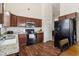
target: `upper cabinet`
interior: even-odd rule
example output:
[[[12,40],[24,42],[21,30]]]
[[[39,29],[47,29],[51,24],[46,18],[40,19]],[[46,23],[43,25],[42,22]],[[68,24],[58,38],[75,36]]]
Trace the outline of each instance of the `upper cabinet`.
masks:
[[[26,18],[26,22],[34,22],[35,26],[38,27],[42,27],[42,20],[41,19],[33,18]]]
[[[25,24],[26,20],[26,18],[21,16],[17,16],[17,26],[19,26],[23,24]]]
[[[14,27],[17,26],[21,26],[22,24],[26,24],[28,22],[33,22],[34,23],[36,27],[42,27],[42,20],[41,19],[33,18],[25,17],[21,16],[17,16],[12,14],[10,16],[10,26]]]
[[[69,19],[72,18],[70,19],[77,18],[78,14],[79,13],[76,12],[68,14],[61,16],[59,16],[59,20]]]
[[[17,16],[12,14],[10,16],[10,26],[17,26]]]
[[[0,4],[0,24],[3,24],[3,13],[4,9],[3,5],[5,4],[1,3]]]
[[[4,23],[3,22],[3,14],[1,12],[0,17],[0,24]]]

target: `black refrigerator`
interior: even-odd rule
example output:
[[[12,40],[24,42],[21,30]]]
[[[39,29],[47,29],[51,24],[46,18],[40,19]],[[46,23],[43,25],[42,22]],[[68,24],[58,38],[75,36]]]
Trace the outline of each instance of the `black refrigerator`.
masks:
[[[55,36],[54,37],[54,46],[59,47],[61,47],[59,45],[59,41],[63,39],[64,38],[68,38],[69,44],[70,46],[76,43],[77,42],[76,35],[76,19],[75,18],[73,19],[67,19],[56,21],[54,23]]]

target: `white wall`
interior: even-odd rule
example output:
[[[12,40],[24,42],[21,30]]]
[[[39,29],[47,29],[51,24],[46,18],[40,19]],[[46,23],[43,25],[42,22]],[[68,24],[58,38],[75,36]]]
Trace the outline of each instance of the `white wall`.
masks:
[[[44,42],[49,41],[47,40],[52,40],[52,26],[55,26],[53,25],[52,24],[52,18],[53,20],[52,16],[53,17],[52,13],[53,15],[52,4],[41,4],[37,3],[39,4],[33,3],[35,4],[31,3],[33,4],[29,3],[31,4],[25,3],[27,4],[22,3],[24,4],[20,3],[21,4],[17,3],[19,4],[13,3],[15,4],[11,3],[9,4],[7,3],[4,5],[5,9],[4,7],[5,11],[8,11],[16,15],[24,16],[29,17],[27,16],[32,17],[43,19],[42,20],[42,29],[44,33]],[[29,11],[26,9],[30,8],[30,11]]]
[[[52,15],[53,17],[52,13],[53,15],[52,4],[42,4],[42,12],[43,24],[44,37],[45,40],[43,41],[45,42],[49,40],[52,40],[52,25],[53,27],[52,23],[52,19],[53,19]]]
[[[63,15],[75,12],[79,12],[79,3],[60,3],[60,15]]]
[[[3,26],[10,26],[10,13],[8,12],[4,12],[4,21]]]
[[[39,3],[5,3],[4,6],[5,11],[8,11],[16,15],[25,16],[33,17],[37,18],[41,18],[42,17],[41,14],[42,16],[41,11],[41,4]],[[30,10],[27,9],[30,8]]]
[[[60,15],[60,3],[53,3],[52,6],[53,6],[53,10],[51,11],[53,11],[53,15],[52,26],[52,30],[54,30],[54,23],[55,19],[57,19]]]

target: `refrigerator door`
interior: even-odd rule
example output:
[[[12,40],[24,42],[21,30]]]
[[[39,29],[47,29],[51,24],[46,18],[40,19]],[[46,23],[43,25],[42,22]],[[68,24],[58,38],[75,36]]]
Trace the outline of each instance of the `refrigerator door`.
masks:
[[[73,24],[72,20],[68,19],[66,19],[60,22],[61,24],[60,29],[61,27],[61,32],[62,36],[69,37],[73,32]]]

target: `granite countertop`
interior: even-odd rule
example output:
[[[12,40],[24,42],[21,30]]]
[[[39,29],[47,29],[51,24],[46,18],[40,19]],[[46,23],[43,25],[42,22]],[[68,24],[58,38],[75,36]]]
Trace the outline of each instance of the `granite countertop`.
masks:
[[[18,34],[28,34],[25,32],[21,32],[19,33],[15,33]],[[37,33],[43,33],[43,31],[37,31],[39,32],[34,32]]]
[[[17,53],[19,49],[16,47],[19,47],[15,45],[17,44],[12,44],[10,45],[6,45],[3,47],[4,46],[0,46],[0,56],[4,56],[9,55],[15,53]]]
[[[43,31],[37,31],[39,32],[35,32],[38,33],[43,33]]]
[[[19,45],[18,41],[18,37],[17,34],[15,39],[16,41],[15,42],[11,44],[3,45],[0,44],[0,56],[4,56],[8,55],[19,52]],[[12,40],[14,39],[9,39]],[[9,43],[9,42],[8,41],[8,43]]]

